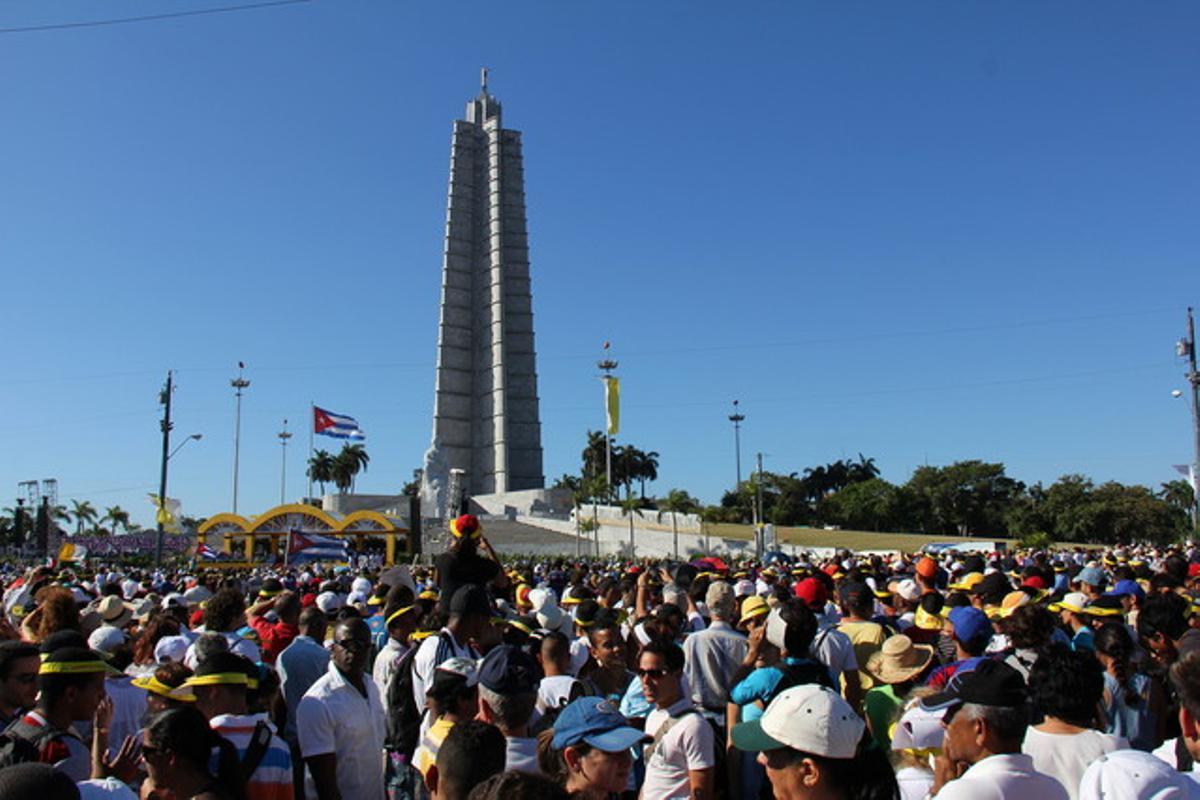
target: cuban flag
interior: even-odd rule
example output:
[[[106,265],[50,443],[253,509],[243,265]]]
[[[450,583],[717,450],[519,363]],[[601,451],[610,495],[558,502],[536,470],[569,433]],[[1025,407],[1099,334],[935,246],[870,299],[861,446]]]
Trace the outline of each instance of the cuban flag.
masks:
[[[288,563],[307,560],[314,561],[349,561],[350,556],[348,542],[344,539],[292,530],[288,537]]]
[[[336,413],[314,406],[313,411],[314,415],[313,428],[315,434],[324,435],[335,438],[359,441],[365,440],[365,435],[354,418]]]
[[[214,549],[206,544],[199,544],[195,552],[196,557],[202,560],[213,561],[223,558],[224,554]]]

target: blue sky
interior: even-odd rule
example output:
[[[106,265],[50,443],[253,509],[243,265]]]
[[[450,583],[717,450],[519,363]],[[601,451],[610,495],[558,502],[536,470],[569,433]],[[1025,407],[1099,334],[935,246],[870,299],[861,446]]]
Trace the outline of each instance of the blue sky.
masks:
[[[933,3],[453,3],[317,0],[291,6],[106,27],[0,34],[0,264],[6,283],[0,403],[0,498],[12,498],[21,479],[58,477],[61,497],[127,507],[145,525],[158,475],[157,393],[168,368],[177,369],[176,434],[203,433],[171,461],[171,492],[191,515],[209,515],[230,507],[234,399],[228,383],[241,359],[252,382],[243,406],[240,511],[255,514],[278,500],[281,420],[292,421],[288,496],[300,496],[309,401],[360,419],[372,459],[360,491],[395,492],[418,465],[429,440],[449,135],[485,64],[509,126],[523,131],[547,479],[577,469],[585,431],[604,419],[594,360],[610,339],[627,398],[622,438],[661,453],[659,492],[679,486],[713,503],[734,480],[730,401],[743,402],[743,464],[761,450],[767,469],[787,472],[861,451],[876,458],[887,479],[905,481],[915,465],[974,458],[1003,461],[1018,479],[1051,481],[1064,472],[1157,485],[1191,457],[1182,365],[1172,355],[1188,303],[1199,303],[1200,5],[1193,2]],[[0,0],[0,29],[223,6],[200,2]]]

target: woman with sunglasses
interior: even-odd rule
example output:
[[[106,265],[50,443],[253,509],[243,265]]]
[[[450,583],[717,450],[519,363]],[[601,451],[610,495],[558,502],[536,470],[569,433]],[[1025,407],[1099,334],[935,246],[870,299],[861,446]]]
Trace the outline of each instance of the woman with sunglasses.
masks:
[[[633,762],[630,747],[650,739],[643,732],[631,727],[611,702],[603,698],[583,697],[568,704],[559,714],[552,728],[539,735],[539,765],[546,774],[556,778],[572,796],[584,800],[605,800],[628,789]]]
[[[142,735],[142,758],[146,766],[150,787],[143,787],[143,796],[160,797],[165,789],[179,800],[242,800],[242,782],[237,752],[233,745],[210,728],[207,719],[191,706],[167,710],[154,716]],[[218,773],[214,776],[209,770],[210,755],[214,749],[218,750]]]

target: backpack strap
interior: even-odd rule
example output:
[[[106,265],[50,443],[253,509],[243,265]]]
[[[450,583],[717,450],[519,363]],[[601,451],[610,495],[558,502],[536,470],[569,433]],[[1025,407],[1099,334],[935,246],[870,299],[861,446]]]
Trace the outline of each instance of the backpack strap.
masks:
[[[262,761],[271,742],[272,734],[265,721],[259,720],[256,724],[249,743],[240,763],[242,775],[245,782],[249,780]]]
[[[693,706],[683,710],[677,715],[671,715],[667,721],[661,726],[655,734],[651,743],[647,745],[643,752],[644,758],[644,763],[648,765],[651,759],[656,752],[669,731],[685,717],[692,714],[700,714],[699,710]]]

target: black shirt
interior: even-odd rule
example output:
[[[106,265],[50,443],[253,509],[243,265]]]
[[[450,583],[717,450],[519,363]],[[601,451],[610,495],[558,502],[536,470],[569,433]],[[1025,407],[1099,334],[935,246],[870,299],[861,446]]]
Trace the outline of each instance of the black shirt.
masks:
[[[500,573],[500,565],[494,561],[472,553],[468,555],[462,555],[455,553],[445,553],[438,557],[435,563],[438,574],[440,594],[439,602],[447,609],[456,590],[467,584],[475,584],[485,587]]]

